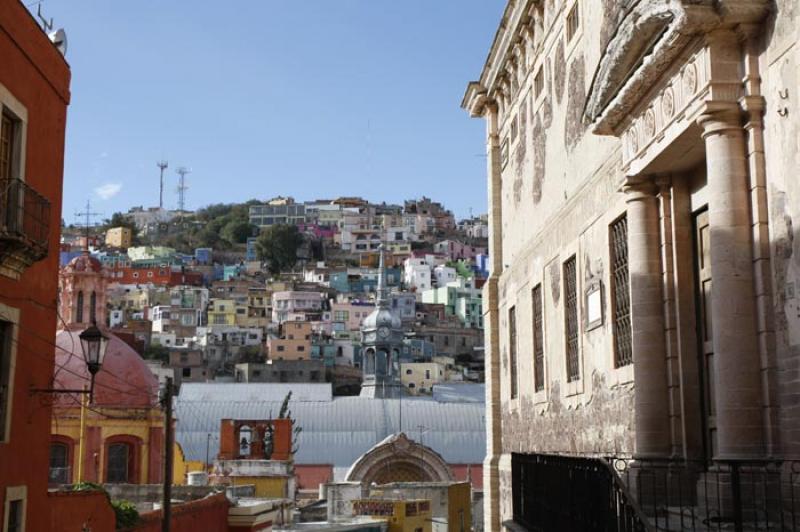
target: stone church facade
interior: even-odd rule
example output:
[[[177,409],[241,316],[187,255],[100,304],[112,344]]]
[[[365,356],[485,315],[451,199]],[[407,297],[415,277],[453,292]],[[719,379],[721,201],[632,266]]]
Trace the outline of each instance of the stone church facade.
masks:
[[[492,274],[484,289],[487,361],[487,456],[484,468],[486,530],[500,530],[502,522],[512,527],[521,486],[512,472],[514,461],[529,456],[629,457],[639,461],[668,460],[702,464],[697,479],[719,464],[800,457],[800,110],[796,104],[800,87],[800,0],[510,0],[479,80],[469,84],[462,105],[471,115],[486,120]]]

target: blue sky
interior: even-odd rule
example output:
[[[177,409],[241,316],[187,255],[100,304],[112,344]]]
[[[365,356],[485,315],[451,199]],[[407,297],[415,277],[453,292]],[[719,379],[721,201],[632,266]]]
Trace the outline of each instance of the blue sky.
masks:
[[[478,77],[505,4],[504,0],[271,0],[235,2],[140,0],[44,0],[43,12],[67,31],[72,80],[66,144],[64,218],[69,224],[88,198],[106,217],[135,205],[155,206],[158,202],[158,159],[168,159],[166,207],[176,207],[177,166],[189,166],[187,208],[289,194],[300,200],[358,194],[374,201],[396,201],[426,195],[443,202],[460,216],[486,211],[484,125],[458,107],[467,82]]]

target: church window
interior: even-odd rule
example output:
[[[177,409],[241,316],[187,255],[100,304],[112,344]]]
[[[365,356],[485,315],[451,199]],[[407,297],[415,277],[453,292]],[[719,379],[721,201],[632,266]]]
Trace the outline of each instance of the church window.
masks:
[[[533,304],[533,327],[534,359],[534,388],[536,392],[544,390],[544,365],[543,320],[542,293],[542,288],[540,283],[533,290],[532,294]]]
[[[577,278],[576,257],[574,256],[563,264],[563,271],[565,298],[565,317],[566,351],[567,382],[578,381],[581,377],[580,373],[579,352],[579,338],[577,288]]]
[[[97,299],[96,292],[92,291],[90,298],[90,306],[89,310],[90,314],[90,322],[95,324],[96,320],[96,305]]]
[[[112,443],[107,446],[106,477],[106,482],[111,483],[128,483],[132,481],[133,457],[133,451],[130,444],[126,442]]]
[[[612,286],[612,317],[614,340],[615,367],[622,367],[632,363],[630,296],[628,253],[628,240],[627,219],[624,215],[610,226],[611,252]]]
[[[509,342],[509,355],[510,377],[510,394],[512,399],[515,399],[518,395],[517,370],[517,341],[516,318],[516,310],[514,306],[509,309],[508,320]]]
[[[84,301],[84,295],[82,291],[79,291],[77,295],[76,302],[76,312],[75,319],[76,323],[83,323]]]

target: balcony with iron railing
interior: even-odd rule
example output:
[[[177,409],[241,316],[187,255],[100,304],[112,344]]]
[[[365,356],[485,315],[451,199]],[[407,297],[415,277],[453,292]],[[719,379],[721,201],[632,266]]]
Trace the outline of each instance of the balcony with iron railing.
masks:
[[[17,278],[27,267],[44,258],[48,255],[49,231],[51,210],[49,200],[20,179],[2,179],[0,183],[0,271]]]

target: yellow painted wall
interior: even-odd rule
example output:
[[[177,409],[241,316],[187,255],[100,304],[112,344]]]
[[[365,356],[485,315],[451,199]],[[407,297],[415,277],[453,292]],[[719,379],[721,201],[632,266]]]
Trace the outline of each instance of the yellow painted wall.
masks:
[[[105,477],[105,441],[112,436],[124,435],[138,437],[141,441],[139,463],[139,474],[138,483],[148,483],[149,458],[151,450],[149,443],[151,428],[163,429],[163,417],[160,409],[139,409],[128,411],[117,409],[102,409],[98,411],[107,414],[107,416],[92,410],[87,411],[86,418],[86,427],[101,427],[100,455],[98,459],[99,469],[99,478],[101,483]],[[78,468],[77,459],[79,451],[80,437],[80,408],[54,408],[51,426],[51,434],[69,437],[74,443],[74,449],[71,474],[73,482],[78,482]],[[161,449],[151,451],[161,453]]]
[[[247,485],[251,484],[255,486],[255,494],[256,498],[284,498],[287,496],[286,487],[288,479],[280,477],[230,477],[232,485]],[[287,494],[291,497],[294,494]]]
[[[464,525],[463,530],[470,530],[472,521],[471,510],[471,488],[470,484],[465,482],[451,485],[448,489],[448,530],[458,532],[462,530],[461,525],[462,519]]]

